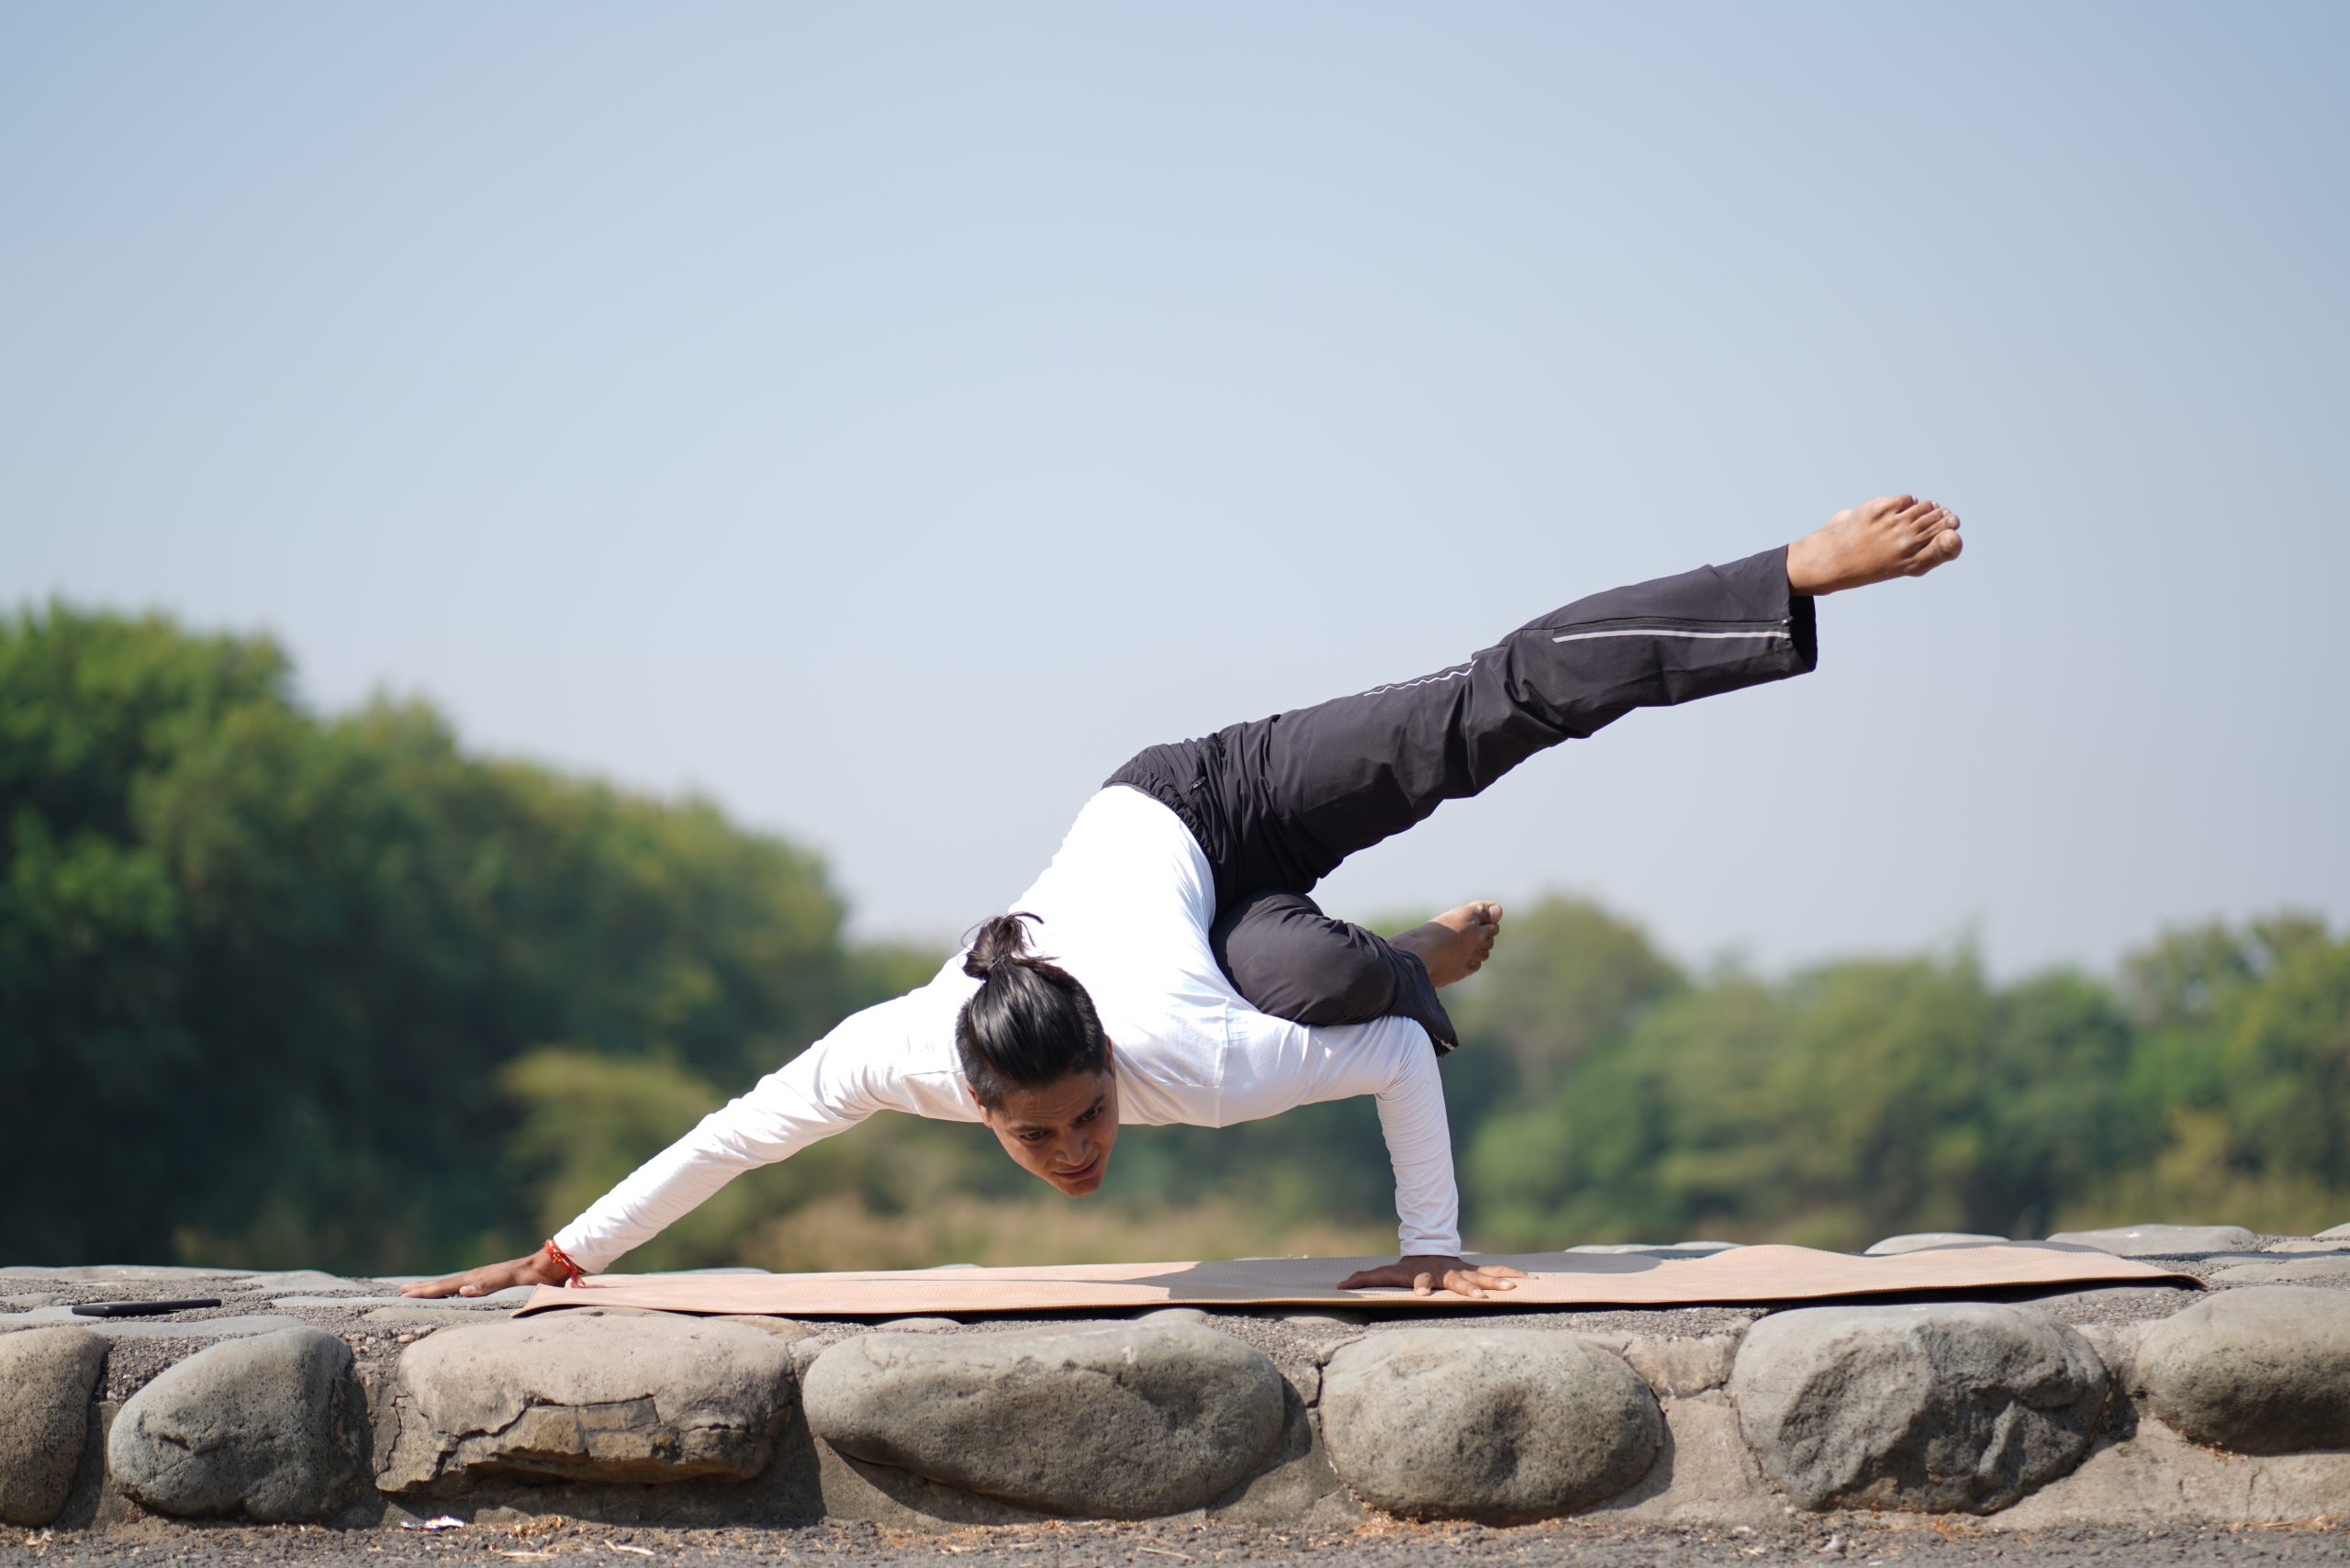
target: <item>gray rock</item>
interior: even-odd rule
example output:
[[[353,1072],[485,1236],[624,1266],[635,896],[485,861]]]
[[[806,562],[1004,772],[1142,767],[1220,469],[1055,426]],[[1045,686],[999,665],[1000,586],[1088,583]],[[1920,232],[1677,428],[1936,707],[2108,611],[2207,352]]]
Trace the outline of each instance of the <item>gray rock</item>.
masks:
[[[745,1479],[764,1469],[792,1406],[789,1342],[750,1327],[673,1314],[647,1317],[586,1316],[565,1311],[517,1321],[451,1327],[418,1341],[401,1356],[392,1437],[377,1458],[377,1484],[386,1491],[447,1495],[466,1490],[481,1476],[530,1475],[584,1481],[656,1483],[708,1476]]]
[[[2331,1241],[2324,1236],[2311,1238],[2286,1238],[2276,1241],[2264,1250],[2275,1254],[2316,1254],[2350,1257],[2350,1235]]]
[[[1563,1250],[1570,1254],[1616,1255],[1659,1252],[1672,1249],[1667,1244],[1628,1243],[1624,1244],[1580,1244],[1568,1247]]]
[[[525,1284],[513,1286],[475,1296],[414,1297],[402,1296],[398,1299],[413,1305],[438,1305],[454,1308],[490,1306],[511,1307],[524,1304],[542,1287]]]
[[[844,1454],[1041,1511],[1101,1518],[1151,1518],[1205,1506],[1241,1481],[1271,1449],[1284,1421],[1283,1382],[1264,1353],[1207,1327],[1180,1323],[1112,1322],[968,1336],[876,1333],[844,1341],[820,1354],[805,1373],[803,1396],[810,1428]]]
[[[2188,1257],[2199,1254],[2252,1249],[2255,1243],[2253,1233],[2240,1226],[2210,1226],[2149,1224],[2131,1226],[2055,1233],[2047,1238],[2050,1242],[2087,1246],[2121,1257]]]
[[[2135,1286],[2126,1285],[2082,1287],[2068,1285],[2020,1293],[2012,1298],[2013,1305],[2027,1305],[2068,1322],[2166,1314],[2202,1296],[2202,1289],[2191,1283]]]
[[[2136,1371],[2155,1416],[2190,1439],[2245,1453],[2268,1454],[2350,1446],[2350,1293],[2297,1285],[2261,1285],[2222,1291],[2150,1327],[2138,1348]]]
[[[267,1298],[269,1306],[282,1310],[323,1309],[352,1309],[403,1304],[407,1298],[395,1295],[336,1295],[272,1294]]]
[[[962,1327],[957,1320],[939,1316],[918,1316],[888,1320],[876,1325],[878,1330],[901,1332],[923,1332],[955,1329]]]
[[[2074,1326],[2108,1370],[2109,1386],[2117,1394],[2143,1392],[2136,1369],[2138,1348],[2155,1320],[2141,1319],[2117,1322],[2091,1321]]]
[[[2215,1271],[2211,1277],[2215,1282],[2232,1285],[2350,1282],[2350,1256],[2341,1257],[2302,1257],[2232,1264]]]
[[[1671,1257],[1693,1256],[1730,1249],[1738,1244],[1718,1241],[1693,1241],[1671,1244],[1585,1244],[1569,1247],[1563,1250],[1571,1254],[1618,1255],[1643,1254]]]
[[[512,1308],[525,1301],[536,1287],[518,1286],[479,1296],[454,1296],[437,1297],[397,1295],[381,1298],[384,1302],[402,1308],[486,1316],[494,1315],[503,1317]],[[377,1297],[347,1299],[342,1305],[356,1306],[372,1305]],[[581,1308],[565,1308],[565,1312],[586,1310]]]
[[[2350,1223],[2346,1223],[2314,1234],[2313,1239],[2350,1244]]]
[[[1637,1483],[1654,1461],[1664,1436],[1662,1415],[1647,1386],[1622,1359],[1575,1335],[1545,1330],[1429,1327],[1392,1330],[1342,1347],[1325,1369],[1320,1407],[1326,1442],[1336,1473],[1365,1499],[1389,1511],[1415,1518],[1467,1518],[1499,1523],[1564,1514],[1614,1495]]]
[[[115,1420],[106,1444],[110,1473],[125,1493],[151,1510],[182,1517],[246,1516],[264,1523],[326,1518],[353,1485],[364,1465],[366,1430],[364,1398],[352,1375],[352,1353],[339,1338],[314,1327],[297,1327],[213,1346],[167,1370],[131,1397]]]
[[[346,1294],[355,1295],[379,1294],[382,1287],[374,1281],[351,1279],[311,1270],[252,1272],[240,1276],[233,1282],[236,1289],[254,1292],[269,1296],[298,1294]]]
[[[1730,1375],[1741,1336],[1737,1333],[1690,1338],[1628,1337],[1619,1353],[1660,1398],[1683,1398],[1725,1386]]]
[[[409,1305],[375,1308],[363,1313],[360,1321],[369,1323],[435,1327],[454,1327],[468,1321],[467,1316],[442,1311],[421,1310]]]
[[[2253,1458],[2192,1443],[2158,1420],[2142,1417],[2128,1426],[2129,1437],[2101,1438],[2082,1467],[1985,1523],[2009,1539],[2003,1551],[1983,1533],[1974,1535],[1986,1562],[2017,1564],[2035,1559],[2119,1568],[2118,1558],[2138,1564],[2200,1562],[2206,1568],[2226,1557],[2217,1544],[2232,1536],[2246,1550],[2245,1561],[2282,1562],[2294,1555],[2281,1540],[2339,1540],[2339,1525],[2321,1538],[2323,1516],[2338,1518],[2350,1494],[2350,1450]],[[2105,1556],[2079,1533],[2083,1526],[2127,1526],[2144,1545],[2134,1551],[2117,1540]],[[2238,1530],[2290,1526],[2290,1533],[2266,1550],[2250,1548],[2257,1534],[2235,1535]],[[2049,1535],[2025,1546],[2024,1531]],[[2338,1543],[2327,1556],[2343,1558]]]
[[[1897,1235],[1881,1239],[1864,1249],[1863,1256],[1887,1256],[1946,1246],[1983,1244],[2005,1244],[2010,1238],[1985,1234],[1932,1232]]]
[[[78,1282],[170,1282],[231,1279],[237,1271],[189,1267],[130,1265],[94,1265],[62,1267],[11,1265],[0,1268],[0,1278],[10,1277]]]
[[[64,1506],[84,1448],[94,1388],[106,1355],[106,1341],[80,1328],[61,1327],[21,1333],[0,1339],[0,1522],[25,1527],[47,1526]]]
[[[1942,1512],[1997,1510],[2074,1468],[2087,1453],[2109,1390],[2108,1371],[2080,1335],[2042,1313],[2010,1305],[1960,1303],[1803,1308],[1774,1314],[1747,1331],[1729,1384],[1746,1439],[1765,1473],[1798,1506],[1813,1509],[1851,1506]]]
[[[1158,1323],[1176,1323],[1206,1325],[1212,1322],[1211,1315],[1203,1309],[1190,1306],[1171,1306],[1149,1311],[1140,1315],[1136,1321],[1147,1324]]]
[[[821,1330],[817,1326],[786,1317],[765,1315],[727,1315],[715,1317],[712,1321],[743,1325],[784,1341],[799,1341],[819,1334]]]
[[[150,1338],[218,1339],[252,1337],[305,1326],[302,1319],[287,1314],[242,1315],[210,1318],[178,1318],[171,1316],[139,1318],[103,1318],[76,1316],[66,1305],[56,1305],[0,1318],[0,1329],[62,1325],[79,1327],[110,1339]]]

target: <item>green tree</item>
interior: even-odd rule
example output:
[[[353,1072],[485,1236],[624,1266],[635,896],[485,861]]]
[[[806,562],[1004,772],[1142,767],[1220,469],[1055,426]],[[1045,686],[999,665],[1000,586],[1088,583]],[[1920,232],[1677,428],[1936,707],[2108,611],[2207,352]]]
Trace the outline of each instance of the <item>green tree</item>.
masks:
[[[517,1110],[498,1087],[501,1065],[545,1041],[626,1056],[660,1044],[693,1070],[731,1081],[785,1058],[904,969],[902,955],[856,962],[841,942],[842,907],[812,855],[733,828],[707,802],[646,801],[522,764],[469,758],[428,707],[386,700],[324,721],[294,700],[286,661],[267,640],[192,636],[156,618],[132,621],[52,607],[0,631],[0,808],[7,860],[0,882],[0,1070],[15,1092],[0,1099],[0,1251],[34,1258],[182,1257],[382,1270],[440,1267],[527,1244],[523,1204],[498,1177]]]
[[[2097,1223],[2152,1212],[2192,1214],[2280,1231],[2304,1230],[2336,1223],[2350,1206],[2350,1135],[2342,1108],[2350,1103],[2350,939],[2333,939],[2315,918],[2283,913],[2235,929],[2211,924],[2166,935],[2125,961],[2123,992],[2139,1033],[2127,1081],[2127,1103],[2150,1152],[2116,1169],[2066,1210],[2071,1223]]]

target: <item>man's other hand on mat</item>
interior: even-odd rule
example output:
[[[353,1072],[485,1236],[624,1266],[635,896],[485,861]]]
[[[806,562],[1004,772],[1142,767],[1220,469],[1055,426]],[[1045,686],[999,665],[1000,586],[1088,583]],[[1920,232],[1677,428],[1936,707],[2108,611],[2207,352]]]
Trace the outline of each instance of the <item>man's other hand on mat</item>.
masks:
[[[413,1297],[478,1296],[520,1284],[560,1285],[566,1276],[561,1266],[543,1251],[435,1280],[413,1282],[401,1287],[401,1294]]]
[[[1491,1291],[1513,1290],[1512,1280],[1526,1277],[1523,1271],[1503,1264],[1472,1265],[1455,1256],[1406,1255],[1393,1264],[1356,1272],[1339,1282],[1338,1288],[1410,1288],[1416,1295],[1432,1295],[1438,1288],[1465,1296],[1482,1299]]]

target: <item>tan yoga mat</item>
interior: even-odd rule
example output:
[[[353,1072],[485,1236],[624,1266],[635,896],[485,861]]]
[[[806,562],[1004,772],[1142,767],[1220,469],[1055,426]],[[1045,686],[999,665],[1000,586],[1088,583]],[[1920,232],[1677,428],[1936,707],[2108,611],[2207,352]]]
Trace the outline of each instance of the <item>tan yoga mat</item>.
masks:
[[[1863,1257],[1783,1245],[1741,1246],[1699,1257],[1572,1253],[1482,1255],[1477,1261],[1509,1263],[1528,1272],[1512,1290],[1481,1301],[1442,1294],[1418,1298],[1406,1290],[1337,1290],[1335,1282],[1393,1258],[1289,1259],[792,1274],[725,1273],[602,1274],[572,1287],[540,1287],[516,1316],[572,1306],[624,1305],[697,1314],[850,1317],[922,1314],[1107,1310],[1162,1306],[1353,1305],[1432,1309],[1507,1306],[1665,1306],[1810,1300],[2042,1286],[2199,1282],[2184,1275],[2084,1247],[2037,1243],[1954,1245],[1883,1257]]]

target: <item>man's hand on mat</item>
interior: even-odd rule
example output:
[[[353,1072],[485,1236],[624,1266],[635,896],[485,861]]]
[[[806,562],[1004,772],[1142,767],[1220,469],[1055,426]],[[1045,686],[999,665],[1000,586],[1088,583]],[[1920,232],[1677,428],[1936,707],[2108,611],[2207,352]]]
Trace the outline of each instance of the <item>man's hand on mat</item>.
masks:
[[[400,1288],[403,1295],[419,1297],[473,1296],[486,1294],[518,1284],[560,1284],[565,1277],[561,1266],[543,1251],[436,1280],[411,1282]]]
[[[1357,1272],[1339,1282],[1338,1288],[1410,1288],[1417,1295],[1432,1295],[1438,1288],[1465,1296],[1483,1299],[1489,1291],[1513,1290],[1512,1280],[1526,1277],[1523,1271],[1503,1264],[1472,1265],[1456,1256],[1407,1255],[1393,1264]]]

